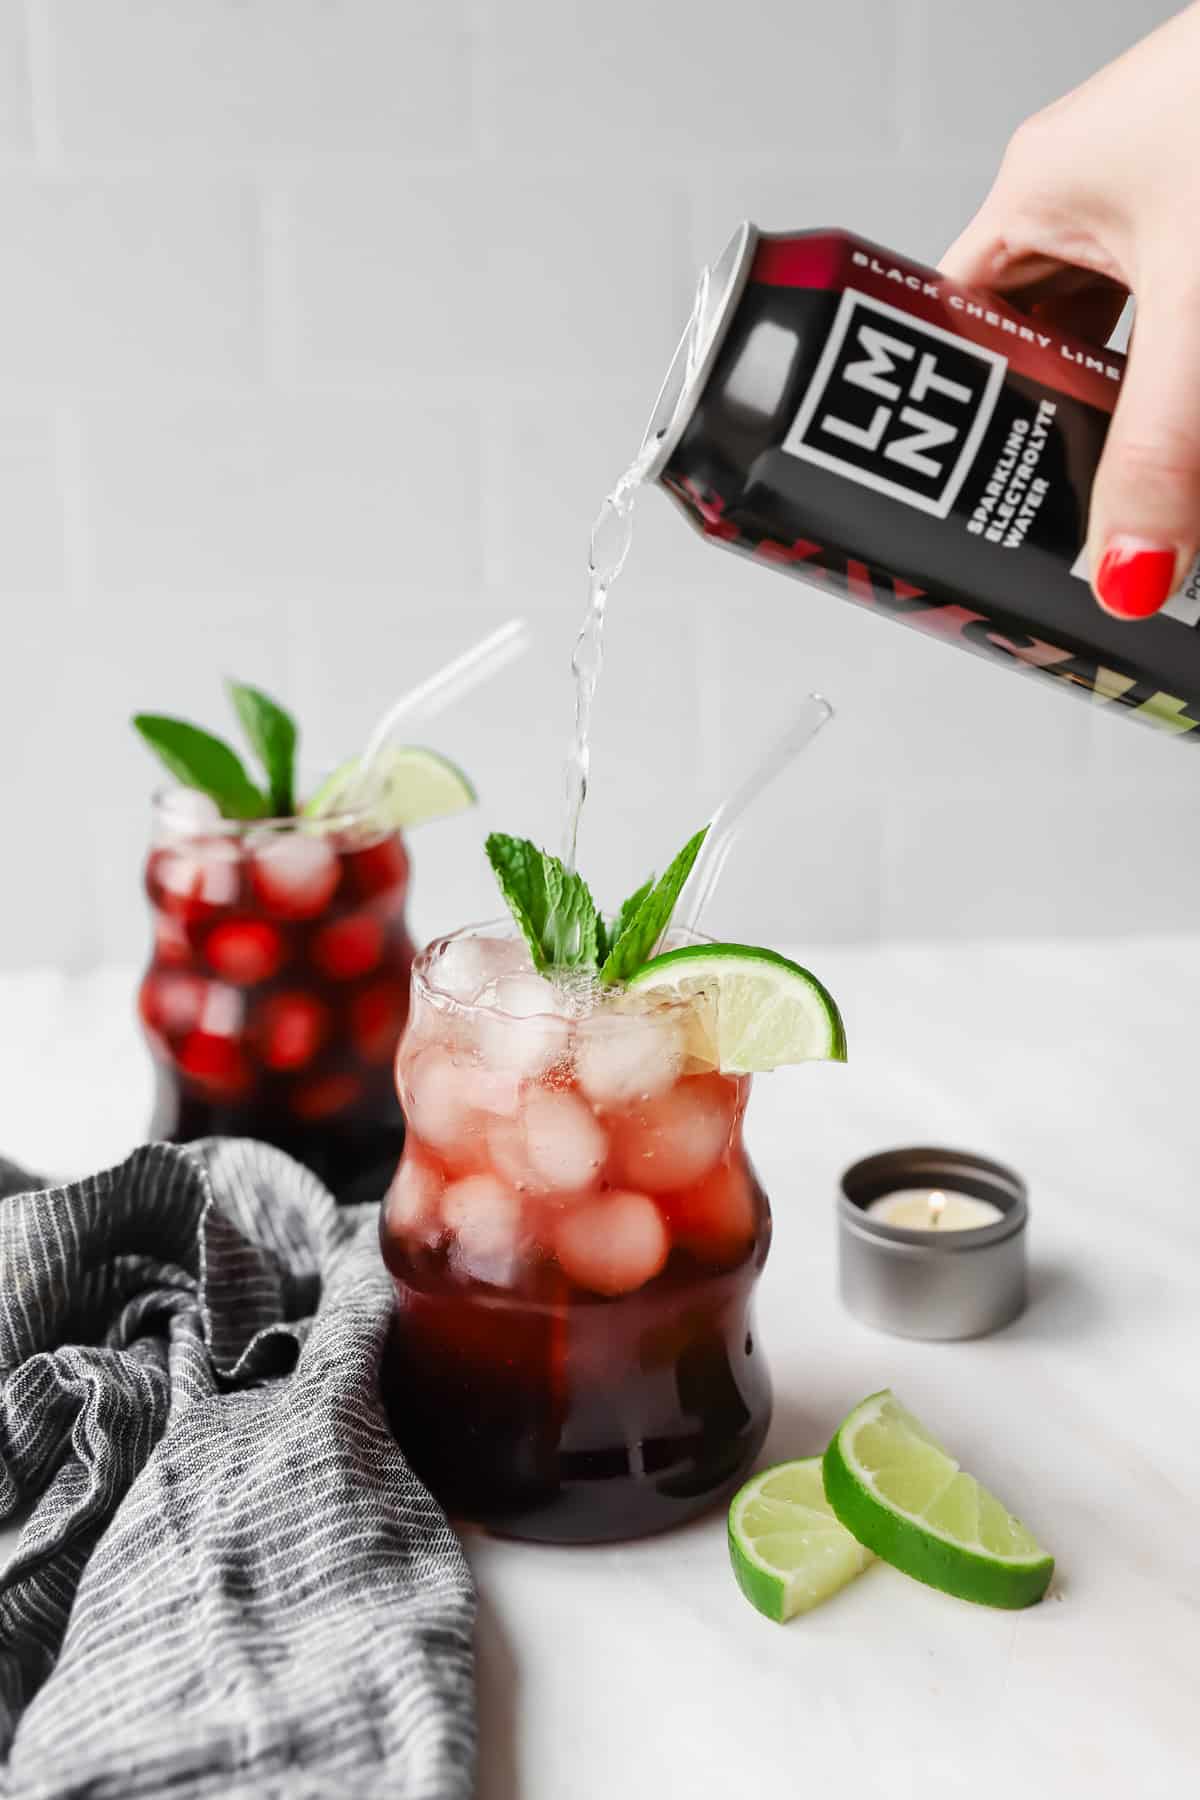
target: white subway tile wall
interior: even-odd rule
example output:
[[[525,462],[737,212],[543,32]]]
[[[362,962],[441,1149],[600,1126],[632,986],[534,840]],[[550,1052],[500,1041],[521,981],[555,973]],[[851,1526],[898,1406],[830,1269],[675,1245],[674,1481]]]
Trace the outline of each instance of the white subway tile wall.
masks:
[[[0,966],[55,961],[71,969],[140,952],[146,929],[138,876],[154,769],[126,723],[139,706],[220,722],[224,673],[259,681],[295,706],[313,770],[352,751],[389,699],[505,618],[525,613],[536,633],[530,656],[427,733],[477,776],[482,815],[427,829],[415,843],[415,925],[422,934],[496,909],[478,845],[485,825],[557,840],[571,695],[566,667],[584,601],[586,534],[602,493],[629,459],[687,310],[696,271],[747,214],[769,227],[843,223],[933,260],[984,195],[1011,127],[1175,8],[1165,0],[895,0],[569,3],[538,0],[0,0],[0,803],[4,808]],[[1200,848],[1191,826],[1195,754],[703,546],[655,494],[641,505],[634,552],[614,600],[581,857],[608,902],[675,849],[811,687],[828,693],[840,716],[744,834],[710,923],[768,941],[1122,931],[1189,926]]]

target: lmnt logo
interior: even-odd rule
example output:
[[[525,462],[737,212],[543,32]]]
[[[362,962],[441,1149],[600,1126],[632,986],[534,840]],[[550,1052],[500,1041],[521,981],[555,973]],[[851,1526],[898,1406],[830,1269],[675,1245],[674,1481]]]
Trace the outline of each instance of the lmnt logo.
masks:
[[[940,517],[948,515],[990,421],[1007,365],[1003,355],[970,343],[871,297],[847,290],[842,298],[816,372],[782,447],[791,454]]]

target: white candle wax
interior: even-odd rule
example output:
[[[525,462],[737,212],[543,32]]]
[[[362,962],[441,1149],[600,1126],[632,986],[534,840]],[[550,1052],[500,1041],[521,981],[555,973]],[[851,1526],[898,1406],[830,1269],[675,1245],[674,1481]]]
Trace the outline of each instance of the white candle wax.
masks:
[[[908,1229],[948,1232],[979,1229],[997,1222],[1004,1216],[1002,1210],[993,1203],[951,1190],[927,1189],[906,1189],[896,1191],[872,1202],[865,1210],[883,1223]]]

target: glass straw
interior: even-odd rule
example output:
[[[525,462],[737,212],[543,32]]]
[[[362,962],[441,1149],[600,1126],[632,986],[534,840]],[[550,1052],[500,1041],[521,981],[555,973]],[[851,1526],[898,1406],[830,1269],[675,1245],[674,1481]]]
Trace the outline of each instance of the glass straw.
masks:
[[[514,617],[400,697],[377,723],[369,738],[354,779],[355,790],[366,787],[372,765],[399,724],[432,718],[528,650],[532,639],[527,623],[522,617]]]
[[[711,901],[732,848],[754,801],[801,753],[834,715],[832,707],[821,695],[810,694],[782,734],[770,742],[739,786],[723,801],[711,819],[708,833],[688,882],[681,907],[681,921],[688,931],[698,931],[701,918]]]

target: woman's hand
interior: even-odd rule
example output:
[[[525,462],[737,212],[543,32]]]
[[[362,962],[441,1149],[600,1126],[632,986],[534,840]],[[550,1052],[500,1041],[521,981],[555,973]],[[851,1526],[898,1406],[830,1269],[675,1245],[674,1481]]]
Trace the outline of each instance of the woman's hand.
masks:
[[[1136,336],[1092,497],[1087,547],[1094,588],[1102,607],[1120,618],[1142,618],[1156,611],[1182,581],[1200,543],[1200,5],[1193,5],[1075,90],[1023,124],[1011,140],[993,188],[970,224],[942,261],[951,279],[1009,294],[1017,304],[1101,343],[1110,333],[1129,293],[1136,295]]]

